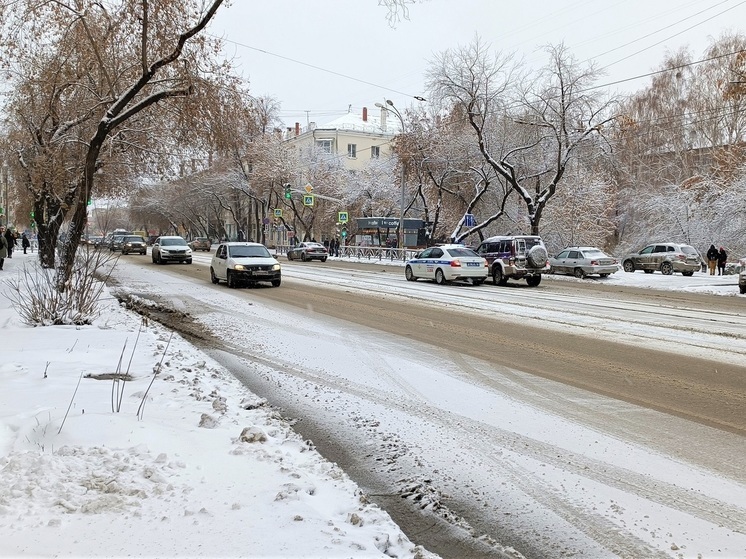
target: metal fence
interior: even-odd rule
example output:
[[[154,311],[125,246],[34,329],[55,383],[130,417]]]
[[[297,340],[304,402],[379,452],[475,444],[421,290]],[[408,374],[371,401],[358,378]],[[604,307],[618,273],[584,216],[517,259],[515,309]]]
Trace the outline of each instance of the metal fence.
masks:
[[[381,261],[383,262],[388,261],[392,262],[396,261],[403,262],[414,257],[414,256],[423,249],[412,248],[412,249],[407,248],[401,249],[395,248],[368,246],[358,246],[348,245],[339,247],[339,257],[370,261],[373,262]],[[289,245],[276,245],[276,253],[283,255],[291,248]]]

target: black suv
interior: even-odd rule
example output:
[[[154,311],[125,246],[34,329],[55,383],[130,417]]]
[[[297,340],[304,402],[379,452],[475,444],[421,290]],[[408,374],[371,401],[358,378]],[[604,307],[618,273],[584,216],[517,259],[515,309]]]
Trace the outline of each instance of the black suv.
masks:
[[[538,286],[541,281],[542,274],[550,271],[547,251],[541,237],[533,235],[513,235],[509,236],[497,236],[486,239],[477,247],[476,252],[487,260],[489,267],[489,274],[492,278],[495,285],[505,285],[509,279],[526,279],[527,284],[532,287]]]

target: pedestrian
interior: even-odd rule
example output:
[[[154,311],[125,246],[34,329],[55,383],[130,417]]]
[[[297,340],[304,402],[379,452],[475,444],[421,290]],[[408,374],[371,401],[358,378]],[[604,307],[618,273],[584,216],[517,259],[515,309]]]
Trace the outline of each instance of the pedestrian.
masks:
[[[328,247],[330,257],[331,256],[335,256],[335,239],[333,238],[328,242]]]
[[[719,252],[712,243],[706,254],[708,263],[709,275],[715,275],[715,271],[717,266],[719,257]]]
[[[11,229],[6,227],[4,234],[6,240],[7,246],[7,258],[12,258],[12,254],[14,246],[16,246],[16,238]]]
[[[21,244],[23,249],[23,253],[27,255],[27,250],[30,246],[30,242],[25,232],[22,235],[22,240]]]
[[[724,275],[727,261],[727,254],[722,245],[719,250],[717,263],[718,271],[718,275]]]
[[[3,270],[4,261],[8,254],[8,246],[6,238],[4,234],[6,229],[0,225],[0,271]]]

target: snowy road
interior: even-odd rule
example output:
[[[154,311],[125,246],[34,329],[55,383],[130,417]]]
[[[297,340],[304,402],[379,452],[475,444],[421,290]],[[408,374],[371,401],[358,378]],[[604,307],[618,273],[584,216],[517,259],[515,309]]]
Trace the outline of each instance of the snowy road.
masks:
[[[581,335],[590,345],[617,342],[675,359],[705,360],[714,357],[731,365],[733,406],[743,402],[746,358],[746,315],[741,298],[721,298],[714,309],[684,297],[647,298],[573,292],[551,277],[539,289],[453,286],[406,282],[401,273],[379,265],[348,267],[284,263],[284,282],[281,288],[231,290],[208,283],[207,256],[197,256],[193,266],[157,267],[135,257],[124,257],[115,275],[130,292],[191,312],[223,345],[212,354],[242,378],[247,386],[298,419],[297,429],[313,439],[321,451],[338,462],[406,529],[411,538],[443,556],[505,557],[511,547],[526,557],[746,557],[746,439],[742,436],[576,388],[450,349],[444,351],[388,331],[355,324],[366,309],[352,305],[356,297],[408,309],[409,304],[430,303],[468,314],[474,323],[497,317],[506,324],[544,330],[550,335]],[[316,311],[327,301],[344,301],[321,295],[316,301],[307,295],[312,289],[341,292],[350,299],[336,314],[351,318],[345,321]],[[275,298],[296,300],[298,307],[277,302]]]

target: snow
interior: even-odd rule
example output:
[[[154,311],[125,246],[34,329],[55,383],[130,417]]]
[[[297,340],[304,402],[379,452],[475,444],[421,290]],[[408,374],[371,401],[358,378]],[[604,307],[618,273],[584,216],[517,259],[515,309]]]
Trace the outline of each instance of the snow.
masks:
[[[91,326],[32,328],[21,323],[8,298],[9,287],[6,281],[0,282],[0,324],[2,328],[2,347],[0,407],[0,555],[33,557],[88,556],[231,557],[429,557],[428,553],[414,546],[385,512],[368,502],[360,490],[336,465],[323,459],[308,441],[303,441],[280,415],[209,358],[181,338],[119,306],[113,297],[106,298],[103,315]],[[13,278],[34,256],[15,252],[12,259],[6,259],[1,279]],[[118,369],[133,378],[126,382],[110,380]]]
[[[0,325],[3,331],[0,406],[0,556],[29,556],[372,557],[436,557],[411,543],[386,513],[368,502],[358,486],[293,431],[289,422],[210,357],[156,323],[148,323],[107,297],[105,310],[93,326],[31,328],[22,324],[7,299],[8,286],[0,282]],[[674,434],[682,420],[545,381],[514,372],[502,384],[503,396],[487,393],[463,375],[464,368],[495,376],[474,359],[446,360],[396,338],[318,318],[310,308],[306,316],[237,300],[228,313],[208,313],[200,319],[207,325],[231,330],[235,347],[252,347],[257,375],[286,393],[306,391],[316,412],[338,418],[339,430],[351,422],[372,447],[384,448],[389,459],[383,466],[402,483],[402,496],[417,495],[425,506],[438,509],[443,488],[435,478],[400,475],[416,471],[415,464],[446,479],[461,480],[466,469],[476,505],[489,502],[524,510],[517,522],[531,538],[552,540],[587,557],[612,557],[599,541],[624,533],[628,556],[657,549],[656,557],[738,557],[746,555],[742,515],[746,489],[742,483],[631,441],[615,430],[617,422],[657,422],[672,446],[680,444]],[[619,272],[601,281],[608,284],[737,296],[737,276],[666,276]],[[116,275],[130,294],[149,292],[169,298],[177,309],[183,302],[172,294],[192,292],[193,284],[170,275],[143,277],[142,270],[123,262]],[[688,427],[693,451],[722,450],[719,440],[743,442],[739,437],[697,425]],[[582,401],[601,418],[597,428],[584,427],[562,413],[563,402]],[[589,527],[596,540],[569,532],[537,531],[537,526],[563,526],[562,514]],[[556,398],[556,414],[527,404],[533,391]],[[12,277],[34,257],[15,253],[0,274]],[[428,283],[407,283],[401,276],[407,297],[417,297],[416,288],[435,294]],[[219,305],[224,295],[212,289],[198,294],[206,305]],[[120,368],[134,378],[118,385],[105,376]],[[390,296],[405,293],[388,278],[380,290]],[[355,272],[355,282],[374,292],[363,272]],[[552,275],[546,282],[595,281]],[[270,363],[286,362],[285,372],[268,371]],[[297,347],[311,344],[315,350],[298,357]],[[536,503],[550,504],[561,512],[550,514]],[[195,255],[195,264],[209,262],[209,255]],[[371,354],[386,356],[372,365]],[[352,288],[342,277],[339,289]],[[708,343],[694,332],[698,346]],[[484,287],[485,302],[494,291]]]

